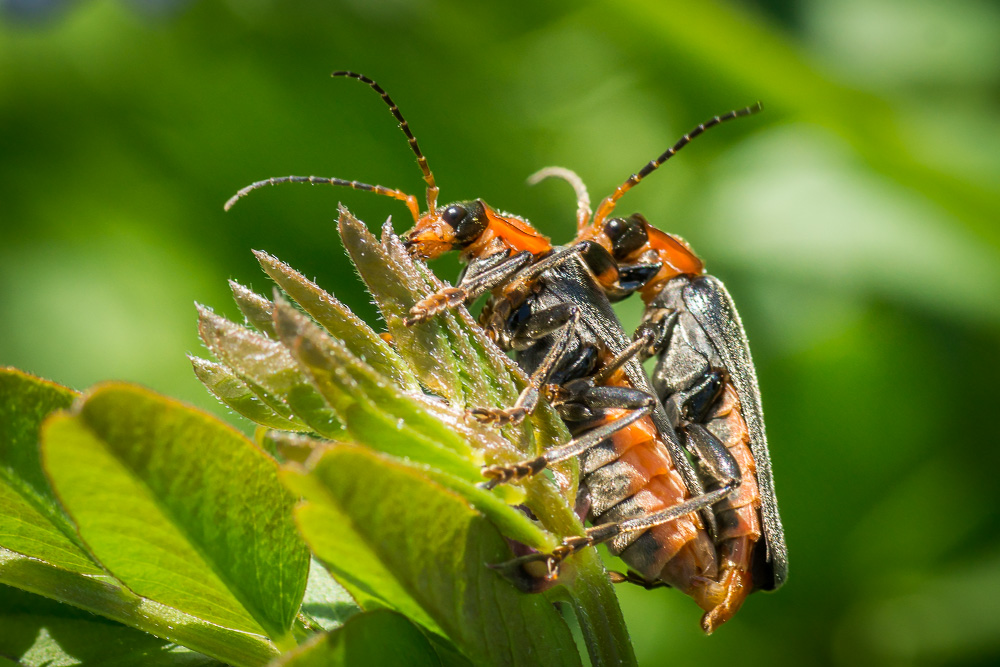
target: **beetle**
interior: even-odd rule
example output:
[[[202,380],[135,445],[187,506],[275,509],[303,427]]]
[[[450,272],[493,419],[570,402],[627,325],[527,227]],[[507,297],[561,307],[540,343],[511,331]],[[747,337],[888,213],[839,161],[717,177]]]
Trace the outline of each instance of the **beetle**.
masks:
[[[715,125],[760,111],[760,103],[701,123],[624,182],[599,205],[592,219],[588,214],[590,197],[579,178],[567,169],[551,168],[540,171],[532,180],[553,176],[564,178],[576,189],[578,208],[578,242],[591,242],[588,258],[600,285],[612,299],[638,291],[647,307],[634,339],[646,341],[641,357],[658,356],[652,383],[687,451],[696,459],[699,479],[708,490],[736,481],[734,491],[712,508],[720,525],[714,536],[719,543],[720,587],[709,594],[720,602],[702,621],[707,632],[737,611],[749,590],[776,590],[787,580],[787,548],[777,505],[758,382],[745,331],[732,298],[721,281],[705,272],[704,264],[684,240],[653,227],[643,216],[611,217],[619,199],[701,133]],[[653,584],[648,577],[630,575],[624,579],[648,586]]]
[[[733,490],[712,507],[711,526],[717,544],[720,573],[716,581],[702,590],[700,604],[709,611],[701,621],[707,633],[732,616],[750,591],[779,589],[787,577],[787,549],[776,501],[757,379],[745,332],[732,299],[722,282],[705,272],[703,263],[684,240],[654,228],[638,213],[625,218],[609,218],[615,199],[603,199],[605,220],[595,214],[593,224],[580,226],[577,243],[599,244],[603,252],[590,250],[586,256],[602,289],[612,298],[620,298],[623,292],[640,292],[646,305],[642,321],[633,338],[640,346],[640,358],[658,357],[651,383],[686,451],[694,458],[701,488],[710,492],[731,484]],[[753,106],[701,124],[614,193],[620,194],[642,179],[707,127],[755,110]],[[576,191],[580,211],[588,206],[589,197],[579,177],[565,169],[547,168],[532,180],[556,175],[570,182]],[[663,583],[649,568],[615,578],[651,588]],[[577,220],[588,221],[589,215],[579,214]]]
[[[529,555],[506,564],[505,572],[524,588],[536,590],[557,578],[562,561],[580,548],[604,541],[638,572],[614,575],[616,580],[679,587],[707,610],[701,625],[709,633],[733,615],[751,589],[777,588],[784,581],[787,559],[773,491],[756,381],[738,316],[720,283],[702,274],[704,267],[683,241],[654,228],[640,216],[609,218],[619,198],[698,134],[713,125],[756,111],[752,106],[701,125],[603,200],[592,220],[588,197],[580,179],[568,170],[551,168],[538,173],[535,180],[554,175],[568,180],[576,189],[578,236],[568,247],[554,246],[525,219],[497,211],[480,199],[437,206],[438,187],[426,160],[398,107],[374,80],[355,72],[337,71],[332,76],[355,78],[374,89],[388,106],[414,151],[426,185],[427,211],[421,214],[416,197],[399,190],[336,178],[290,176],[259,181],[239,190],[226,204],[227,210],[241,197],[260,187],[286,182],[338,185],[405,201],[416,224],[404,237],[404,245],[415,258],[432,259],[456,249],[466,267],[455,286],[444,288],[414,306],[406,323],[411,326],[490,293],[479,322],[503,349],[512,350],[531,380],[512,407],[471,409],[469,418],[500,425],[524,420],[544,394],[559,411],[575,438],[514,466],[484,468],[488,488],[537,473],[552,463],[580,455],[586,515],[594,525],[584,537],[569,537],[551,553]],[[640,290],[648,305],[642,325],[630,342],[609,303]],[[708,298],[695,303],[673,287],[678,279],[709,286]],[[651,384],[639,361],[655,354],[660,358]],[[685,365],[699,355],[709,362],[690,378]],[[679,339],[690,332],[700,345],[683,347]]]

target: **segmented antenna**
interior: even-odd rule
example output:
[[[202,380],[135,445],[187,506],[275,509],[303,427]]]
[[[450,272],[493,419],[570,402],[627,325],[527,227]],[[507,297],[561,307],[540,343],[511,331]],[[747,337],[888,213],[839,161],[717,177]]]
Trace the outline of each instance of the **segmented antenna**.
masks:
[[[593,227],[597,227],[611,214],[617,202],[624,194],[663,164],[693,139],[712,127],[733,119],[754,114],[762,109],[761,103],[757,102],[756,104],[715,117],[699,125],[686,134],[664,153],[644,166],[638,173],[632,175],[609,196],[601,201],[594,217]]]
[[[309,176],[287,176],[267,179],[253,183],[241,189],[224,204],[224,210],[228,211],[238,200],[252,191],[260,188],[289,182],[296,183],[322,184],[347,187],[358,190],[372,192],[379,195],[388,196],[405,202],[409,209],[415,221],[419,219],[419,203],[415,196],[407,194],[402,191],[355,181],[336,178]]]
[[[392,114],[398,122],[400,128],[404,133],[412,150],[416,156],[420,168],[427,186],[427,202],[429,211],[435,210],[439,189],[436,185],[434,177],[429,167],[426,159],[422,153],[415,137],[411,131],[407,122],[392,99],[376,81],[362,74],[349,71],[336,71],[330,76],[354,78],[368,85],[377,92],[388,106]]]
[[[225,203],[224,208],[227,212],[240,198],[257,189],[282,183],[297,183],[322,184],[347,187],[357,190],[366,191],[404,201],[408,207],[415,222],[420,218],[419,203],[415,197],[400,190],[345,179],[311,176],[286,176],[267,179],[253,183],[241,189]],[[427,195],[428,210],[433,211],[436,207],[436,202],[439,189],[436,184],[432,173],[407,122],[393,101],[377,82],[362,74],[348,71],[337,71],[332,73],[332,77],[347,77],[356,79],[368,85],[378,93],[389,107],[390,111],[397,120],[415,155],[427,186]]]

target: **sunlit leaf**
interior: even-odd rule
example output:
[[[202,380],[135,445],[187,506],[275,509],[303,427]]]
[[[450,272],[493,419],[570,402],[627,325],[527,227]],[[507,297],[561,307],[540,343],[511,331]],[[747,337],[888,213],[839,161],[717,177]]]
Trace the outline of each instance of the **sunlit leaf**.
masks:
[[[278,331],[282,341],[299,362],[324,397],[344,418],[355,440],[367,442],[373,447],[401,457],[409,456],[470,479],[479,479],[478,470],[470,461],[471,448],[442,422],[434,419],[387,381],[324,334],[286,303],[277,302]]]
[[[5,586],[0,587],[0,655],[9,657],[26,667],[49,667],[80,664],[123,667],[139,664],[155,667],[208,667],[222,665],[218,661],[145,633],[72,607]]]
[[[275,463],[241,435],[204,414],[133,386],[110,384],[90,392],[71,415],[55,415],[44,425],[42,450],[45,467],[63,503],[79,527],[81,537],[106,568],[138,595],[166,604],[226,628],[249,633],[264,634],[284,644],[302,597],[308,566],[308,554],[292,525],[290,511],[293,499],[277,482]]]
[[[227,366],[195,357],[189,356],[196,375],[209,391],[226,405],[253,422],[270,428],[288,431],[307,431],[312,430],[294,415],[286,417],[278,413]]]
[[[341,626],[345,621],[360,611],[359,607],[347,590],[333,579],[325,568],[318,562],[313,560],[309,571],[309,575],[301,609],[301,613],[306,615],[325,630],[331,630]]]
[[[219,359],[249,382],[251,388],[258,385],[266,391],[260,396],[280,414],[283,405],[317,433],[327,437],[342,437],[344,433],[343,421],[303,375],[286,349],[280,344],[216,315],[202,307],[199,311],[199,333],[206,344]]]
[[[184,644],[238,665],[260,665],[276,653],[274,645],[264,637],[233,631],[151,600],[142,599],[107,572],[77,534],[75,525],[58,505],[44,510],[32,494],[19,493],[18,489],[30,488],[20,476],[22,470],[30,470],[25,461],[39,462],[36,455],[5,458],[5,481],[0,484],[3,506],[0,516],[0,582],[84,609],[170,640]],[[25,449],[22,454],[38,451],[39,422],[51,406],[66,406],[65,399],[75,395],[70,390],[15,371],[5,370],[0,375],[5,406],[21,404],[21,416],[33,415],[32,419],[12,418],[0,421],[0,441]],[[51,496],[46,479],[39,497]],[[21,460],[17,467],[8,464],[12,461]],[[24,478],[32,479],[30,472]]]
[[[392,607],[433,631],[445,634],[477,664],[579,664],[572,638],[559,613],[542,597],[519,594],[507,581],[484,565],[508,559],[510,551],[494,527],[460,497],[423,477],[417,471],[357,447],[341,446],[328,449],[309,471],[286,470],[284,479],[307,499],[295,512],[299,525],[314,551],[362,604]]]
[[[271,339],[277,338],[273,325],[272,315],[273,311],[273,303],[237,282],[230,279],[229,284],[235,301],[249,323],[261,333]]]
[[[435,393],[447,399],[458,408],[466,406],[466,399],[457,375],[457,363],[442,321],[451,314],[438,319],[433,319],[418,327],[406,327],[403,323],[404,314],[427,293],[414,277],[407,283],[398,279],[403,272],[380,243],[375,240],[362,224],[342,209],[339,228],[345,247],[379,307],[395,346],[413,367],[422,384]]]
[[[0,511],[0,545],[44,558],[41,552],[36,550],[51,539],[56,540],[64,548],[75,549],[65,542],[78,543],[73,527],[63,513],[42,469],[37,443],[40,425],[47,415],[56,410],[68,408],[78,394],[70,389],[11,368],[0,368]],[[49,539],[34,531],[39,525],[47,525],[41,530],[52,533]]]
[[[327,332],[342,343],[352,354],[403,389],[411,391],[419,390],[419,386],[410,368],[397,352],[343,304],[292,268],[267,253],[256,251],[255,255],[266,273]]]
[[[490,341],[464,307],[443,313],[414,327],[406,327],[403,322],[411,307],[443,284],[424,267],[410,259],[387,222],[381,242],[375,238],[362,223],[342,207],[338,226],[345,246],[381,311],[396,344],[426,385],[442,387],[445,397],[472,396],[470,400],[452,401],[455,408],[513,404],[527,380],[523,372]],[[568,432],[554,411],[544,402],[521,427],[507,427],[505,432],[518,451],[497,452],[496,461],[509,463],[529,455],[537,455],[541,443],[556,443],[568,440]],[[574,460],[554,466],[570,502],[574,497],[578,470]]]

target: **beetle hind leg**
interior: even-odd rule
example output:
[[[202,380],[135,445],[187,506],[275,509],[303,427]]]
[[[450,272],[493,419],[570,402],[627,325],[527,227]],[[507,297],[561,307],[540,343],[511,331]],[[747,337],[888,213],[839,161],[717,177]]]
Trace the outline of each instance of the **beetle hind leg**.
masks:
[[[571,555],[587,547],[607,542],[624,533],[646,529],[669,522],[712,505],[724,498],[732,489],[727,486],[690,499],[658,512],[615,523],[603,524],[586,529],[584,536],[569,536],[550,552],[530,554],[493,566],[525,592],[535,592],[545,589],[546,585],[537,581],[539,576],[549,585],[558,578],[562,563]]]
[[[613,584],[626,583],[637,585],[647,590],[653,590],[659,588],[670,588],[671,585],[663,581],[649,579],[637,572],[630,570],[625,573],[614,571],[608,571],[609,578]]]
[[[630,413],[623,417],[593,429],[563,445],[546,450],[542,455],[507,466],[490,466],[483,469],[482,474],[488,478],[484,488],[491,489],[500,484],[518,480],[539,473],[548,466],[578,455],[596,446],[610,437],[616,432],[629,426],[650,413],[652,406],[648,405]]]

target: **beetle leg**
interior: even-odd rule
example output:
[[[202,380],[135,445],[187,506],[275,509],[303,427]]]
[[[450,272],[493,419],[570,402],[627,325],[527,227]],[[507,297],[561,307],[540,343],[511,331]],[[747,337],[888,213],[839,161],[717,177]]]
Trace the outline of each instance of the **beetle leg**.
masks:
[[[528,384],[520,394],[514,405],[509,408],[477,408],[469,410],[467,414],[481,423],[501,426],[512,423],[518,423],[534,410],[537,404],[542,387],[551,375],[568,347],[576,328],[580,313],[575,306],[564,310],[560,309],[560,316],[564,313],[568,314],[568,321],[559,324],[548,317],[548,311],[543,311],[535,316],[546,314],[546,317],[540,318],[537,326],[542,336],[550,334],[553,328],[562,327],[554,343],[545,356],[538,368],[532,373]],[[534,318],[530,318],[524,325],[529,326]]]
[[[648,579],[634,571],[630,570],[626,573],[614,571],[608,571],[610,581],[615,584],[622,583],[629,583],[638,585],[647,590],[652,590],[665,587],[670,588],[670,584],[659,580],[654,580]]]
[[[566,325],[574,316],[577,310],[576,306],[567,303],[563,303],[534,313],[518,324],[512,327],[507,339],[507,348],[519,351],[525,350],[539,340],[555,332]]]
[[[737,461],[731,452],[720,440],[701,424],[692,423],[686,425],[683,430],[685,437],[685,445],[689,452],[697,458],[700,468],[710,477],[725,486],[730,486],[735,490],[741,482],[742,475]]]
[[[598,427],[563,445],[546,450],[543,454],[535,458],[522,461],[509,466],[493,466],[485,468],[481,473],[489,479],[484,488],[491,489],[500,484],[513,481],[539,473],[550,465],[578,455],[604,441],[618,431],[629,426],[650,413],[652,406],[647,405],[621,418]]]
[[[558,250],[526,268],[512,278],[508,290],[513,291],[523,289],[525,285],[533,282],[543,273],[579,256],[586,250],[588,242],[581,242]]]
[[[723,484],[734,482],[738,483],[740,479],[739,467],[731,453],[719,439],[704,427],[703,422],[725,387],[725,372],[718,369],[709,369],[694,386],[685,391],[679,392],[669,397],[664,406],[679,431],[683,432],[685,448],[701,463],[704,472],[714,479]]]
[[[409,316],[404,321],[405,326],[411,326],[428,319],[445,310],[455,308],[475,298],[499,285],[530,264],[533,256],[529,251],[522,251],[456,286],[445,287],[416,303],[409,311]]]
[[[667,348],[679,316],[678,312],[671,308],[649,308],[644,316],[633,337],[636,340],[646,340],[646,345],[641,350],[641,356],[643,360],[658,354]]]
[[[565,538],[562,543],[549,553],[534,553],[494,566],[505,574],[518,587],[530,592],[538,589],[537,577],[551,582],[558,577],[562,562],[568,557],[585,548],[609,541],[623,533],[644,530],[669,522],[712,505],[722,500],[733,490],[729,485],[683,502],[661,511],[616,523],[603,524],[586,529],[585,535]],[[543,563],[544,572],[538,572],[534,563]]]
[[[574,422],[572,429],[578,429],[586,426],[579,423],[602,418],[603,411],[607,409],[617,409],[634,410],[655,405],[656,398],[648,393],[631,387],[591,385],[588,378],[584,388],[575,391],[575,381],[556,389],[553,405],[559,412],[564,421]]]
[[[638,338],[621,351],[614,357],[602,366],[601,370],[592,378],[595,385],[599,385],[603,384],[622,366],[635,356],[643,352],[648,343],[645,338]]]
[[[720,369],[710,369],[695,386],[679,395],[681,416],[688,421],[695,422],[704,422],[710,410],[724,389],[726,376],[724,371]]]

